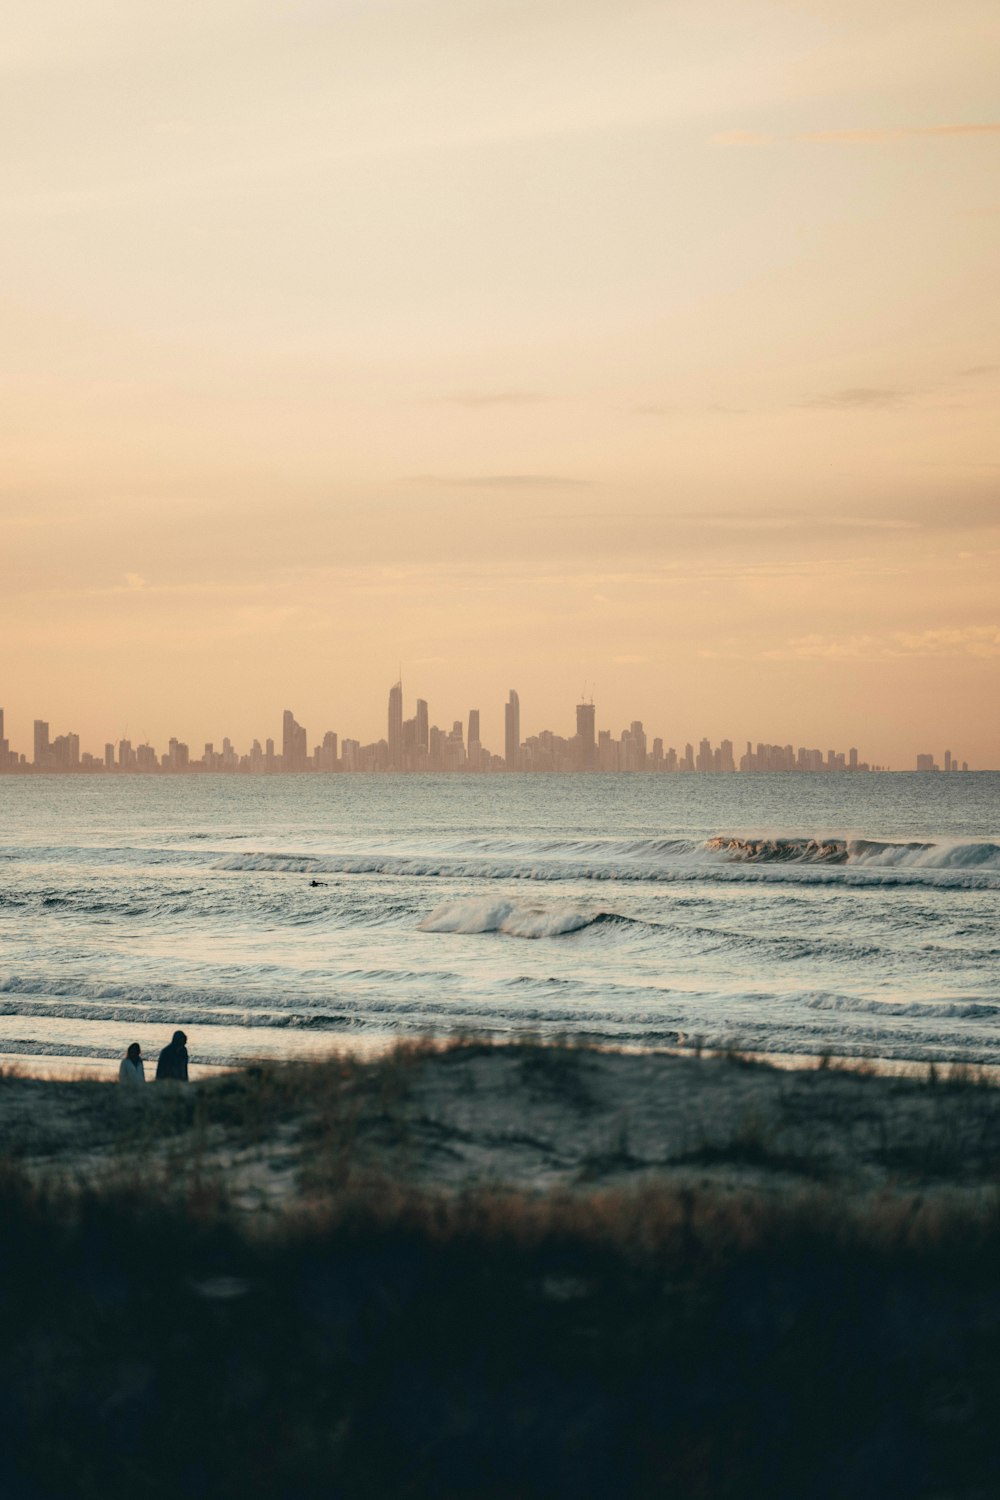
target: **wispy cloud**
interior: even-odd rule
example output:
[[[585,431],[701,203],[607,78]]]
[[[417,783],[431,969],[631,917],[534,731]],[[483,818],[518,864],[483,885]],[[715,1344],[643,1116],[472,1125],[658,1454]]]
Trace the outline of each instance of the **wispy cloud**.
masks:
[[[539,489],[580,488],[589,486],[591,481],[574,477],[551,474],[512,473],[508,474],[485,474],[458,476],[429,474],[408,476],[410,482],[454,488],[507,489]]]
[[[973,136],[1000,133],[1000,122],[984,122],[921,126],[834,129],[801,134],[795,138],[808,143],[825,144],[855,144],[878,143],[908,139]]]
[[[538,404],[547,398],[540,392],[511,389],[491,391],[460,391],[447,394],[438,399],[443,402],[472,409],[476,409],[500,406],[522,406]]]
[[[715,133],[709,138],[712,144],[722,147],[760,147],[783,141],[790,141],[811,144],[846,144],[851,145],[876,144],[913,139],[969,137],[1000,134],[1000,122],[973,122],[923,126],[853,127],[789,134],[779,134],[743,129],[734,129]]]
[[[854,410],[884,409],[901,405],[912,393],[903,389],[887,387],[850,387],[820,394],[799,403],[803,407]]]
[[[750,130],[734,129],[713,134],[710,138],[713,144],[726,147],[755,147],[769,144],[775,140],[775,136],[769,133]]]
[[[833,661],[890,660],[905,658],[1000,658],[1000,626],[968,626],[917,631],[895,631],[883,634],[855,634],[844,636],[805,635],[788,640],[780,647],[756,653],[759,660]]]
[[[912,518],[873,515],[833,514],[826,513],[819,517],[812,512],[796,512],[776,510],[757,510],[753,511],[726,511],[674,512],[669,520],[715,529],[738,532],[773,531],[813,532],[833,530],[918,530],[921,522]]]

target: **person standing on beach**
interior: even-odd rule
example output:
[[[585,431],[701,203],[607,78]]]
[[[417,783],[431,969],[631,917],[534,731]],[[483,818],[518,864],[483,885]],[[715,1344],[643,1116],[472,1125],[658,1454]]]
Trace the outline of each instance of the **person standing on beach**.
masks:
[[[141,1055],[141,1049],[138,1043],[134,1042],[128,1046],[126,1055],[121,1061],[119,1068],[118,1079],[119,1083],[132,1086],[145,1084],[144,1064]]]
[[[188,1081],[188,1053],[185,1045],[187,1040],[185,1033],[179,1030],[174,1033],[171,1043],[160,1052],[157,1065],[156,1081]]]

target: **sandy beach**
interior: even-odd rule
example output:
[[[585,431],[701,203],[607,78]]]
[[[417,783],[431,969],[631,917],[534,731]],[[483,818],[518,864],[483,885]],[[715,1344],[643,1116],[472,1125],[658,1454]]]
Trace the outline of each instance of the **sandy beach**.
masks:
[[[972,1200],[993,1189],[1000,1152],[1000,1093],[981,1072],[959,1068],[890,1073],[822,1061],[807,1068],[772,1065],[736,1054],[707,1056],[623,1052],[570,1046],[404,1043],[381,1053],[342,1053],[312,1064],[262,1064],[237,1072],[206,1074],[184,1090],[150,1083],[136,1092],[94,1077],[32,1078],[9,1069],[0,1084],[0,1136],[5,1154],[37,1179],[92,1185],[164,1163],[216,1173],[224,1190],[246,1208],[284,1209],[314,1198],[319,1190],[317,1135],[336,1145],[338,1184],[377,1177],[428,1193],[460,1193],[483,1187],[538,1194],[642,1184],[783,1193],[818,1184],[858,1193],[941,1193]]]

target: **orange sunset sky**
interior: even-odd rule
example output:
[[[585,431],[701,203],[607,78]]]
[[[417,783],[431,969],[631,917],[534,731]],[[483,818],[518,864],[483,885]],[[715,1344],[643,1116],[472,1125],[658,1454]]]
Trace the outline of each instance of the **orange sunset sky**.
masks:
[[[34,716],[98,749],[109,738],[248,740],[280,733],[280,710],[292,706],[314,744],[326,727],[367,740],[384,732],[386,692],[401,662],[408,704],[423,695],[439,724],[481,707],[484,742],[502,752],[502,703],[511,685],[521,693],[522,731],[573,731],[573,706],[584,686],[615,733],[634,717],[675,745],[704,735],[846,748],[900,767],[948,746],[975,766],[999,766],[1000,391],[1000,6],[987,0],[312,0],[33,0],[5,17],[0,130],[0,694],[12,746],[30,752]]]

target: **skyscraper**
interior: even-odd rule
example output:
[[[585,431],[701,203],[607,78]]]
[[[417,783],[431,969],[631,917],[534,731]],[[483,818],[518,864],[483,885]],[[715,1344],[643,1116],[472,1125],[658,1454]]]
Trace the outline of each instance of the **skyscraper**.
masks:
[[[307,735],[305,727],[298,724],[291,710],[286,709],[283,714],[282,769],[286,771],[297,771],[306,769],[307,755]]]
[[[403,691],[401,679],[390,690],[388,705],[388,765],[390,770],[399,770],[402,766]]]
[[[595,705],[591,702],[578,704],[576,708],[577,762],[579,770],[594,770],[596,762],[595,716]]]
[[[519,698],[517,692],[511,688],[505,708],[505,765],[507,771],[517,771],[520,767],[520,721]]]
[[[34,766],[43,767],[47,765],[49,756],[49,723],[41,720],[34,720]]]
[[[419,698],[416,705],[416,747],[418,755],[422,752],[425,757],[429,747],[429,713],[427,701]]]
[[[478,709],[470,709],[468,719],[467,743],[466,756],[468,768],[473,771],[478,771],[481,766],[480,714]]]

